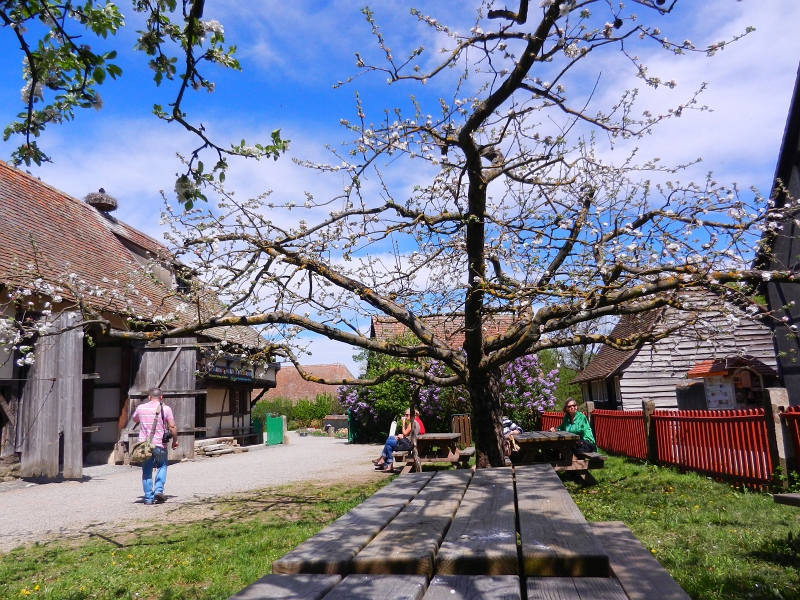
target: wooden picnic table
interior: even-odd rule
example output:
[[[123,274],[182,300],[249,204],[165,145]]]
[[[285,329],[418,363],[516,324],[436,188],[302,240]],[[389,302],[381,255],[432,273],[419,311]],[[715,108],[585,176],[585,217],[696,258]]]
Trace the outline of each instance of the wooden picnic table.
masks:
[[[333,523],[273,563],[273,574],[266,575],[234,596],[231,600],[297,599],[486,600],[633,600],[689,600],[687,596],[622,523],[607,523],[605,528],[590,527],[549,463],[500,468],[413,473],[399,477]]]
[[[425,433],[417,436],[416,441],[418,455],[421,463],[449,462],[455,465],[468,461],[474,452],[472,448],[465,457],[457,446],[461,436],[461,433]],[[413,458],[410,452],[394,454],[401,454],[405,462],[401,474],[407,474],[413,469]]]
[[[527,464],[543,462],[549,462],[555,465],[568,466],[573,463],[573,449],[580,438],[577,434],[561,431],[541,431],[537,432],[526,432],[514,435],[514,439],[521,449],[512,460],[516,464]]]

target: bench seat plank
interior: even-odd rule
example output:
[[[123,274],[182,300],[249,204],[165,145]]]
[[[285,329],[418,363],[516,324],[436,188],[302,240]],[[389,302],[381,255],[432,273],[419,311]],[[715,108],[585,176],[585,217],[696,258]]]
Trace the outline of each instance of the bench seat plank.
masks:
[[[322,598],[343,579],[338,575],[288,574],[271,574],[263,577],[229,598],[229,600],[270,600],[274,599],[299,600],[317,600]]]
[[[516,537],[513,474],[511,468],[481,469],[476,471],[436,557],[436,575],[518,575],[519,565]]]
[[[689,597],[670,575],[622,522],[601,522],[591,524],[592,530],[610,556],[612,570],[630,600],[689,600]]]
[[[609,558],[555,472],[549,464],[514,466],[515,474],[523,566],[527,576],[564,577],[609,577]]]
[[[423,574],[429,577],[433,576],[434,558],[472,477],[472,471],[438,471],[433,478],[407,506],[365,547],[355,557],[352,562],[354,573],[367,574]],[[397,478],[401,480],[417,474],[408,474]]]
[[[427,577],[420,575],[357,575],[353,574],[346,577],[330,592],[325,596],[325,600],[420,600],[427,589]]]
[[[625,593],[617,580],[609,578],[595,577],[580,577],[576,578],[564,577],[528,577],[527,582],[527,600],[627,600]]]
[[[773,497],[775,503],[787,505],[800,507],[800,493],[785,493],[783,494],[775,494]]]
[[[423,600],[521,600],[520,579],[515,576],[492,576],[436,575],[431,581]]]
[[[272,567],[273,573],[318,573],[346,575],[352,572],[351,565],[354,556],[372,540],[424,487],[433,477],[434,473],[414,473],[396,479],[347,513],[273,563]]]

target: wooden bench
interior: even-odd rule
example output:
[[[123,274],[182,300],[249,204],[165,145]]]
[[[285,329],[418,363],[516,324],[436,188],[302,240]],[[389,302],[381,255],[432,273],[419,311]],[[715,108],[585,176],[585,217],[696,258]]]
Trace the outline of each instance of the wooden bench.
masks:
[[[472,472],[464,470],[438,471],[430,481],[404,509],[385,526],[381,532],[352,559],[353,572],[363,574],[416,574],[431,577],[434,571],[434,559],[472,477]],[[402,481],[411,476],[425,475],[418,472],[399,477],[396,481]]]
[[[245,439],[255,438],[257,441],[262,434],[259,432],[254,432],[252,426],[245,426],[247,427],[225,428],[220,428],[219,431],[220,435],[228,435],[235,438],[238,442],[243,443]]]
[[[577,455],[573,455],[572,464],[566,467],[552,462],[555,472],[566,472],[571,473],[579,477],[584,485],[592,485],[597,483],[595,479],[589,471],[593,469],[600,469],[604,468],[604,464],[608,457],[605,455],[595,452],[590,452]]]
[[[279,559],[273,562],[272,571],[276,574],[292,574],[301,573],[346,575],[352,572],[352,562],[357,553],[363,548],[418,495],[433,477],[434,473],[414,473],[397,479],[377,492],[353,509]]]
[[[512,469],[508,468],[477,469],[436,557],[436,575],[519,575],[519,565],[517,545],[513,477]]]
[[[450,463],[457,467],[468,468],[470,459],[475,455],[475,448],[471,447],[459,451],[457,456],[454,460],[447,457],[420,457],[420,464],[445,463]],[[396,470],[401,465],[402,473],[412,472],[414,464],[412,451],[400,451],[392,453]]]
[[[800,507],[800,493],[785,493],[783,494],[776,494],[772,497],[775,503],[793,506]]]
[[[556,473],[548,463],[514,466],[522,560],[526,576],[551,577],[609,577],[609,558]]]
[[[615,578],[619,581],[629,600],[689,600],[689,597],[670,575],[622,522],[600,522],[591,524],[591,529],[609,556],[611,569]]]

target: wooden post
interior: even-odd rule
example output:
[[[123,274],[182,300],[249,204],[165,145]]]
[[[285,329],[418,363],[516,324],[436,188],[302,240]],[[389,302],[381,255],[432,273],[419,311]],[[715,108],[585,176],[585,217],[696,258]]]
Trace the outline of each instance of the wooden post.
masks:
[[[789,405],[788,392],[785,388],[767,388],[764,406],[768,445],[773,471],[779,468],[783,476],[782,487],[787,490],[789,486],[788,476],[789,470],[793,467],[791,457],[793,450],[790,443],[788,449],[785,440],[783,423],[779,413]]]
[[[594,401],[586,401],[581,407],[582,412],[584,412],[588,420],[593,431],[594,431],[593,420],[592,414],[594,410]]]
[[[651,400],[644,400],[642,403],[645,437],[647,450],[647,461],[653,464],[657,464],[658,460],[658,448],[655,421],[651,418],[655,408],[655,402]]]

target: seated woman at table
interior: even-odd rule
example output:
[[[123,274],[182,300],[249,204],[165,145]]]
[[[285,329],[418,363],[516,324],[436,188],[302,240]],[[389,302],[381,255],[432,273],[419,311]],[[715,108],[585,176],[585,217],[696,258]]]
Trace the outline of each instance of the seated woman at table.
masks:
[[[553,427],[549,430],[553,432],[557,430],[573,433],[579,435],[581,439],[575,447],[574,452],[578,454],[596,451],[596,445],[594,436],[587,418],[583,413],[577,410],[577,403],[573,398],[568,398],[564,405],[564,417],[561,424],[557,428]]]
[[[410,411],[406,410],[401,420],[401,432],[395,436],[390,436],[386,441],[384,448],[380,457],[373,461],[377,470],[382,470],[386,472],[393,472],[393,453],[397,451],[406,451],[411,450],[412,446],[410,437],[412,430],[412,422],[410,418]],[[415,414],[415,418],[413,422],[413,427],[416,434],[420,435],[425,433],[425,428],[418,414]]]

